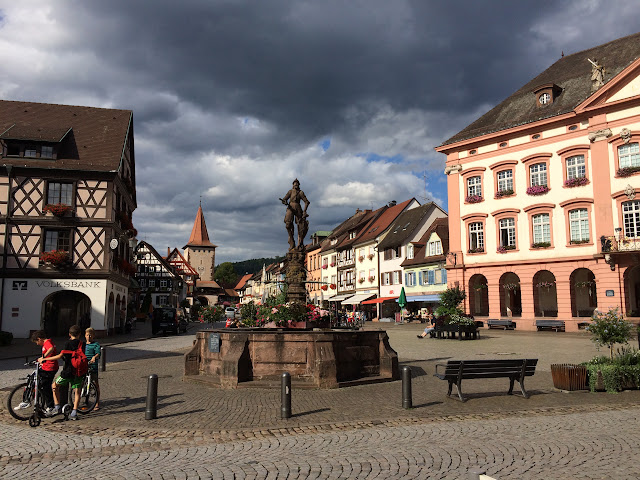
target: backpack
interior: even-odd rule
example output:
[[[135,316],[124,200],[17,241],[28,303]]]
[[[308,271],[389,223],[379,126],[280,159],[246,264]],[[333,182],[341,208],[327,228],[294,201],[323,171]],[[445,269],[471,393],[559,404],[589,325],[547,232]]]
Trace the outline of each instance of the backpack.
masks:
[[[77,350],[64,350],[60,353],[71,354],[71,363],[75,377],[80,377],[85,375],[88,371],[88,361],[84,351],[84,344],[79,341]]]

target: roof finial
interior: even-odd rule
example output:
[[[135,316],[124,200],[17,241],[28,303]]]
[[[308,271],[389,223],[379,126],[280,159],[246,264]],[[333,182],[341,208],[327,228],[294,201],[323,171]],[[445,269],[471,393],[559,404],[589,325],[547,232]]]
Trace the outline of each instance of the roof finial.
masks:
[[[200,194],[199,206],[201,207],[202,194],[201,196]]]

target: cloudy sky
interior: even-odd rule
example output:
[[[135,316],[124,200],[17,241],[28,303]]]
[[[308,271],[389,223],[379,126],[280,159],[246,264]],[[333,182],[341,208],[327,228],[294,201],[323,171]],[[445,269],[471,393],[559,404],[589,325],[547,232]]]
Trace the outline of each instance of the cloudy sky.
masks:
[[[640,9],[635,0],[519,1],[333,0],[152,0],[0,0],[0,95],[1,99],[131,109],[134,115],[138,208],[133,217],[140,236],[161,251],[187,243],[200,198],[212,240],[217,246],[217,263],[284,254],[288,246],[283,221],[285,208],[279,201],[297,176],[309,200],[310,231],[329,230],[359,209],[377,208],[390,201],[428,197],[447,209],[444,157],[433,149],[556,61],[560,57],[637,32]]]

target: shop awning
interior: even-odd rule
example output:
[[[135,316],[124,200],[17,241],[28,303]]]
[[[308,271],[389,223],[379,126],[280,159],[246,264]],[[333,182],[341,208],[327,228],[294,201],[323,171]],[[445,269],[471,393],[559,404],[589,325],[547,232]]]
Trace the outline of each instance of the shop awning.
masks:
[[[366,304],[373,304],[382,303],[386,301],[397,300],[399,296],[394,296],[392,297],[381,297],[374,299],[361,302],[363,305]]]
[[[370,293],[368,294],[359,294],[355,295],[348,299],[342,302],[343,305],[355,305],[359,304],[363,301],[375,296],[375,293]]]
[[[438,294],[435,294],[431,295],[427,295],[407,296],[406,298],[407,302],[440,302],[440,295]]]
[[[347,294],[345,295],[337,295],[329,298],[328,301],[331,302],[341,302],[344,300],[354,295],[350,294]]]

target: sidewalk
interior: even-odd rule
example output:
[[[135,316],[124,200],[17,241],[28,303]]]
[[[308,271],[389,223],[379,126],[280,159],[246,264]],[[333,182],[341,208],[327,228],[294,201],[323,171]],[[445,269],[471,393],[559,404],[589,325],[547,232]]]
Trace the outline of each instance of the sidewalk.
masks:
[[[0,346],[0,360],[4,360],[29,357],[31,359],[38,358],[41,354],[41,348],[28,339],[20,338],[14,338],[9,346]],[[116,334],[98,339],[101,346],[106,346],[131,342],[146,339],[152,337],[150,320],[145,320],[145,322],[136,322],[135,327],[130,333]],[[64,344],[68,340],[68,336],[64,337],[53,337],[54,343],[59,350]]]

